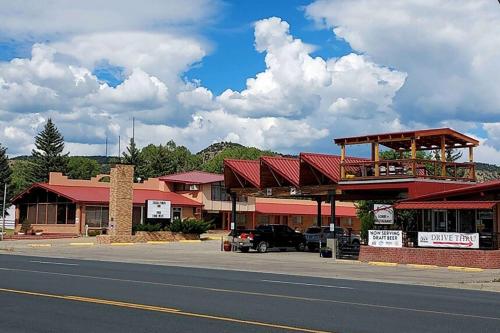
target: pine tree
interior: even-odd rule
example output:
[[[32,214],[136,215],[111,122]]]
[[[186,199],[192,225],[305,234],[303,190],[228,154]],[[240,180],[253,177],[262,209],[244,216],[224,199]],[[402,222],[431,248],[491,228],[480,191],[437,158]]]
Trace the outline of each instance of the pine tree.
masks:
[[[129,146],[127,146],[127,152],[123,152],[123,163],[130,164],[134,166],[134,181],[137,181],[140,177],[141,179],[141,174],[138,172],[143,169],[142,168],[143,164],[142,159],[141,152],[137,147],[133,138],[131,138],[130,141]]]
[[[36,149],[32,150],[32,154],[34,165],[32,172],[32,181],[37,182],[46,182],[50,172],[66,172],[67,165],[68,153],[63,154],[64,148],[64,138],[59,131],[50,118],[49,118],[43,129],[35,138],[35,145]]]
[[[0,213],[3,206],[3,201],[5,184],[7,184],[6,207],[8,207],[12,194],[11,178],[12,171],[9,165],[8,157],[6,153],[7,149],[0,144],[0,202]]]

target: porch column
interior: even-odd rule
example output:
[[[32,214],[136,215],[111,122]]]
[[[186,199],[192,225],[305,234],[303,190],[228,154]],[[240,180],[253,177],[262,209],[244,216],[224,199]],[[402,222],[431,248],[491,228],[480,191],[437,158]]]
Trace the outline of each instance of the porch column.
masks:
[[[345,168],[344,164],[345,160],[345,144],[342,144],[341,147],[341,162],[340,166],[341,170],[341,179],[344,179],[345,177]]]
[[[320,227],[321,227],[322,223],[322,214],[321,209],[322,199],[319,195],[317,198],[316,196],[317,208],[317,226]]]
[[[373,145],[373,152],[375,164],[375,176],[378,177],[380,176],[379,161],[380,156],[379,155],[379,143],[377,142],[376,141]]]
[[[413,176],[415,176],[417,175],[416,164],[416,140],[417,139],[413,138],[411,140],[411,159],[413,160],[412,163],[412,170]]]
[[[441,136],[441,176],[444,177],[446,176],[446,150],[445,137],[443,136]]]
[[[335,227],[336,223],[336,199],[335,194],[333,191],[329,193],[331,209],[330,212],[330,223],[334,225]],[[333,233],[333,238],[336,238],[336,232]]]
[[[237,197],[235,192],[231,192],[230,194],[231,200],[231,208],[232,206],[231,215],[231,231],[234,231],[236,228],[236,201]]]

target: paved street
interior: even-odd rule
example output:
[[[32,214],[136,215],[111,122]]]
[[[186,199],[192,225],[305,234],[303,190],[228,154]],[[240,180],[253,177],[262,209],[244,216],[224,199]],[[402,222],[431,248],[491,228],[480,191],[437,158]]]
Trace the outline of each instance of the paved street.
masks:
[[[196,332],[272,332],[295,331],[318,332],[497,332],[500,325],[500,298],[497,293],[334,279],[182,267],[6,255],[0,255],[0,332],[64,332],[84,330],[94,332]]]

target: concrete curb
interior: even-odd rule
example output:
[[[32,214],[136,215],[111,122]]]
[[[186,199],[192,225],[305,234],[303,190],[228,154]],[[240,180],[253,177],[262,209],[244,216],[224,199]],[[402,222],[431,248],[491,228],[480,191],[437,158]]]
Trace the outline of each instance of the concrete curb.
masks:
[[[122,243],[110,243],[111,246],[130,246],[136,244],[134,243],[130,243],[124,242]]]
[[[170,241],[148,241],[145,243],[150,244],[162,244],[173,243]]]
[[[398,266],[398,263],[386,262],[377,262],[372,261],[368,262],[369,265],[378,266],[393,267]]]
[[[92,243],[88,242],[89,243],[71,243],[68,245],[73,246],[92,246],[96,244]]]
[[[439,267],[437,265],[433,265],[417,264],[406,264],[406,266],[410,268],[423,269],[435,269]]]
[[[483,272],[484,270],[485,269],[469,267],[451,266],[447,266],[448,270],[458,271],[465,272]]]
[[[200,243],[203,241],[199,240],[179,240],[180,243]]]

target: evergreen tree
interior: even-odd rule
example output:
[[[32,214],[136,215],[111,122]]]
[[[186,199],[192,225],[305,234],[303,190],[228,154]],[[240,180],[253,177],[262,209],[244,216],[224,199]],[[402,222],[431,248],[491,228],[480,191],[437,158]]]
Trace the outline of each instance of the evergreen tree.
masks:
[[[34,166],[32,173],[32,180],[35,182],[43,182],[48,181],[49,172],[66,172],[68,153],[63,154],[64,148],[64,138],[59,131],[50,118],[49,118],[43,129],[35,138],[35,145],[36,149],[32,150],[32,154]]]
[[[140,177],[141,179],[143,178],[141,174],[140,175],[140,170],[142,170],[143,166],[143,164],[140,150],[137,147],[133,138],[131,138],[130,141],[129,146],[127,146],[127,152],[123,152],[123,163],[130,164],[134,166],[134,181],[137,181]]]
[[[10,186],[11,178],[12,171],[9,165],[8,157],[6,153],[7,149],[0,144],[0,194],[1,192],[0,199],[0,213],[3,206],[3,201],[5,184],[7,184],[6,207],[8,207],[12,194],[12,187]],[[1,213],[0,216],[1,218]]]

